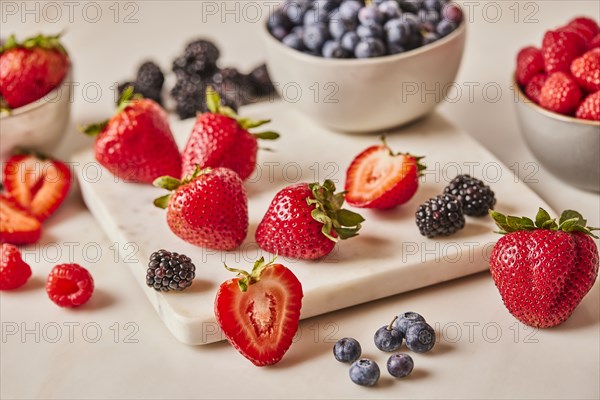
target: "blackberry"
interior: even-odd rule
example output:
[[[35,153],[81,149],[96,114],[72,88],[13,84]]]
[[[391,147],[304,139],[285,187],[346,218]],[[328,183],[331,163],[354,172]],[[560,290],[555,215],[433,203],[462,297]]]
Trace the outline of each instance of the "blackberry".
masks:
[[[136,85],[140,90],[149,89],[153,89],[160,92],[162,89],[165,79],[164,75],[160,68],[154,63],[149,61],[144,63],[139,67],[136,80]]]
[[[457,198],[449,194],[443,194],[428,200],[424,203],[420,205],[416,213],[416,223],[422,235],[431,238],[438,236],[448,236],[463,228],[465,224],[465,220],[461,203]]]
[[[172,69],[177,74],[179,70],[184,72],[189,75],[197,75],[203,77],[207,77],[214,73],[217,69],[217,61],[220,55],[218,48],[210,41],[200,39],[189,43],[186,47],[183,55],[174,60]]]
[[[496,202],[494,193],[489,186],[480,180],[465,174],[466,175],[459,175],[452,180],[448,186],[444,189],[444,193],[450,194],[454,196],[461,202],[464,214],[471,216],[484,216],[488,214],[489,210],[493,208]]]
[[[206,109],[205,98],[205,88],[199,77],[191,77],[186,80],[179,80],[170,92],[176,102],[176,112],[181,119],[187,119],[195,116],[197,112]]]
[[[235,68],[224,68],[214,74],[211,79],[211,86],[221,95],[225,95],[227,102],[231,103],[243,105],[253,102],[254,94],[254,89],[250,80],[247,76],[241,73]]]
[[[205,61],[207,64],[216,65],[218,60],[220,56],[220,52],[218,48],[215,44],[207,40],[199,39],[189,43],[186,47],[184,52],[186,56],[192,58]]]
[[[146,281],[147,285],[158,291],[181,291],[191,286],[193,280],[195,276],[195,267],[190,258],[184,255],[164,250],[159,250],[151,255],[147,270]]]
[[[251,72],[248,76],[248,80],[254,91],[255,95],[260,97],[265,96],[273,96],[275,92],[274,86],[270,78],[267,68],[265,64],[262,64],[257,67],[251,71]]]

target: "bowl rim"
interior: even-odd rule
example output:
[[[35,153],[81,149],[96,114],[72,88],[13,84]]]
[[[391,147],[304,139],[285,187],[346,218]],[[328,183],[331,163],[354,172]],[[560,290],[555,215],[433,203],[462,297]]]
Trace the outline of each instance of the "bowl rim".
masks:
[[[0,114],[0,120],[6,120],[12,117],[16,117],[35,110],[49,103],[51,96],[59,90],[62,90],[63,86],[71,79],[72,65],[73,64],[69,63],[68,69],[62,81],[51,91],[46,94],[40,98],[28,104],[22,106],[15,109],[11,109],[10,113],[4,115]]]
[[[518,103],[522,103],[531,108],[535,111],[551,118],[559,121],[579,124],[585,125],[598,126],[600,127],[600,121],[595,121],[582,119],[569,116],[553,112],[549,110],[545,109],[529,99],[523,91],[520,84],[516,81],[516,71],[512,76],[512,82],[513,86],[516,90],[518,97]]]
[[[464,35],[466,31],[466,27],[467,23],[464,19],[455,30],[448,35],[434,42],[406,52],[393,55],[360,59],[353,58],[345,59],[329,59],[306,54],[302,52],[288,47],[284,45],[278,40],[270,34],[267,25],[268,18],[261,23],[261,31],[264,38],[278,46],[285,52],[301,60],[310,61],[317,63],[323,63],[332,66],[353,66],[380,64],[393,63],[397,61],[410,58],[425,53],[432,51]]]

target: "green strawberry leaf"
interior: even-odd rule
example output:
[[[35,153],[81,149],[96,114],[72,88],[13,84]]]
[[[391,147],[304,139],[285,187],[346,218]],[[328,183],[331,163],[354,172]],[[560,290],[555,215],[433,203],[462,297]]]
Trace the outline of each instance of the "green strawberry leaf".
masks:
[[[170,192],[169,194],[165,195],[155,199],[153,202],[153,204],[157,207],[162,209],[166,209],[168,206],[171,196]]]
[[[276,132],[272,131],[265,131],[263,132],[255,133],[251,134],[257,138],[257,139],[268,140],[275,140],[279,138],[280,134]]]
[[[551,218],[548,212],[542,208],[540,207],[536,216],[536,220],[535,223],[536,227],[541,228],[543,227],[544,223],[550,220],[551,220]]]
[[[236,273],[239,277],[237,282],[239,287],[242,292],[246,292],[249,286],[259,281],[261,276],[265,269],[273,264],[277,257],[276,255],[272,260],[267,263],[265,263],[264,257],[262,257],[254,263],[251,273],[241,269],[230,268],[224,262],[224,266],[228,271]]]
[[[336,211],[337,221],[343,226],[354,226],[360,224],[366,220],[359,214],[346,209],[339,209]]]
[[[579,225],[584,226],[586,226],[587,222],[579,212],[572,210],[566,210],[564,211],[563,211],[559,218],[559,226],[563,224],[566,220],[576,219]]]
[[[79,127],[79,130],[83,133],[89,136],[96,136],[102,132],[106,127],[108,124],[108,120],[102,122],[93,124],[86,126]]]
[[[238,123],[243,129],[247,130],[261,126],[270,122],[272,121],[270,120],[253,120],[246,118],[238,118]]]
[[[178,188],[182,183],[179,179],[174,178],[170,176],[163,176],[158,178],[153,181],[153,186],[171,191],[172,191]]]

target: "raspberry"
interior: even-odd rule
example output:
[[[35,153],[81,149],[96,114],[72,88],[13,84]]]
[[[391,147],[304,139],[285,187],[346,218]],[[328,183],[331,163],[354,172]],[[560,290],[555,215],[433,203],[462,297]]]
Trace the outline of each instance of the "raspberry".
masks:
[[[94,288],[94,282],[90,273],[84,268],[77,264],[61,264],[55,266],[50,273],[46,285],[46,290],[49,297],[52,301],[61,307],[76,307],[82,305],[88,301],[92,295]]]
[[[424,203],[420,205],[416,213],[416,223],[421,234],[426,237],[431,238],[438,236],[447,236],[452,234],[463,228],[465,224],[465,220],[461,203],[456,197],[448,194],[443,194],[428,200]]]
[[[598,24],[592,19],[587,17],[578,17],[569,22],[568,26],[575,27],[585,30],[591,33],[591,36],[595,35],[600,33],[600,28]]]
[[[589,92],[595,92],[600,90],[600,48],[596,48],[587,52],[582,56],[574,60],[571,65],[570,69],[573,76],[577,82],[581,87]]]
[[[578,105],[582,95],[580,88],[571,76],[563,72],[558,72],[549,76],[542,88],[540,95],[540,106],[554,112],[567,115],[574,112]]]
[[[581,102],[576,112],[576,117],[582,119],[600,121],[600,91],[589,95]]]
[[[493,208],[496,202],[495,194],[490,187],[486,185],[480,180],[465,174],[456,176],[444,190],[444,193],[453,195],[461,202],[464,214],[471,216],[484,216],[488,215],[488,211]]]
[[[587,46],[584,39],[578,34],[565,28],[554,31],[548,31],[544,36],[542,47],[542,53],[544,60],[546,72],[550,74],[561,71],[568,72],[572,61],[584,52]]]
[[[541,92],[542,87],[547,79],[547,74],[541,73],[534,76],[530,81],[525,88],[525,93],[529,99],[539,105],[539,99]]]
[[[0,256],[0,290],[10,290],[18,288],[24,285],[32,274],[30,266],[23,261],[20,253],[17,247],[11,244],[5,243],[1,245]]]
[[[517,59],[517,79],[520,85],[527,85],[535,75],[544,70],[544,59],[540,50],[531,46],[522,49],[518,54]]]
[[[589,49],[600,48],[600,34],[598,34],[592,38],[588,43],[588,47]]]

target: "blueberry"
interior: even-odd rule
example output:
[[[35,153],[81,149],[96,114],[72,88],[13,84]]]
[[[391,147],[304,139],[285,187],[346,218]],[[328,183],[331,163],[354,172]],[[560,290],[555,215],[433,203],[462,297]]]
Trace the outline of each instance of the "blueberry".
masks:
[[[363,25],[379,24],[383,24],[384,20],[384,16],[379,10],[377,6],[370,6],[364,7],[359,10],[358,16],[359,22]]]
[[[336,39],[340,39],[344,34],[344,33],[355,30],[357,26],[357,22],[345,20],[337,17],[330,19],[329,24],[329,30],[332,37]]]
[[[380,375],[380,370],[378,366],[374,361],[367,359],[360,359],[352,364],[349,371],[349,375],[351,380],[356,384],[363,386],[372,386],[376,384],[379,379]]]
[[[409,23],[402,19],[398,18],[399,19],[394,19],[387,22],[384,27],[385,31],[386,31],[388,43],[399,45],[405,45],[408,41],[409,37],[412,32]]]
[[[425,322],[425,320],[420,314],[413,312],[404,312],[406,313],[398,314],[398,318],[395,322],[393,327],[400,332],[406,337],[406,333],[408,326],[416,322]]]
[[[402,53],[406,51],[406,48],[400,45],[392,43],[388,43],[387,47],[388,51],[388,54],[392,55]]]
[[[287,46],[294,49],[302,51],[305,48],[302,37],[294,33],[290,33],[283,38],[282,43]]]
[[[411,31],[415,33],[420,31],[420,26],[421,24],[419,19],[417,15],[416,14],[408,13],[404,13],[401,17],[409,26],[411,29]]]
[[[304,31],[303,41],[305,46],[311,51],[320,52],[323,45],[329,38],[329,32],[327,28],[324,24],[314,24],[306,27]]]
[[[418,14],[419,21],[423,24],[430,24],[434,26],[435,26],[439,23],[440,17],[440,13],[434,10],[429,10],[421,9]]]
[[[340,0],[315,0],[313,3],[313,8],[316,10],[321,11],[325,13],[327,13],[332,11],[338,7],[340,3]]]
[[[347,21],[354,22],[358,22],[358,15],[359,11],[363,6],[359,1],[355,0],[346,0],[340,5],[339,10],[339,17]]]
[[[328,58],[348,58],[349,52],[342,47],[340,41],[330,40],[324,43],[324,45],[322,49],[322,53],[323,57]]]
[[[294,0],[285,3],[284,7],[285,11],[288,18],[292,23],[297,25],[302,23],[305,13],[311,5],[311,0]]]
[[[352,53],[354,53],[356,46],[360,40],[360,39],[357,33],[353,31],[344,34],[341,39],[341,44],[343,48]]]
[[[406,44],[406,50],[411,50],[422,46],[423,38],[422,34],[419,32],[415,32],[410,35]]]
[[[276,38],[281,41],[284,37],[288,35],[288,31],[284,28],[280,26],[274,27],[276,28],[271,29],[271,34]]]
[[[358,26],[356,30],[357,35],[362,39],[373,38],[383,38],[384,34],[383,29],[380,25],[376,24],[367,26],[363,25]]]
[[[347,363],[352,363],[360,358],[361,353],[362,349],[358,341],[352,338],[343,338],[336,342],[333,348],[333,353],[337,361]]]
[[[385,19],[391,19],[400,17],[401,11],[398,2],[395,0],[385,0],[378,6],[379,10],[383,15]]]
[[[414,363],[412,358],[410,355],[403,353],[398,353],[390,356],[387,362],[387,367],[389,374],[397,378],[402,378],[408,376],[412,371],[414,367]]]
[[[443,2],[439,0],[424,0],[423,4],[423,8],[426,10],[434,10],[439,12],[442,8]]]
[[[309,9],[304,15],[303,20],[303,24],[307,27],[313,24],[323,23],[327,23],[329,19],[328,13],[324,11],[312,9]]]
[[[422,44],[425,45],[432,43],[436,41],[440,38],[438,34],[434,32],[427,32],[427,33],[423,35],[423,39]]]
[[[452,32],[457,28],[457,24],[451,21],[444,19],[442,19],[439,23],[436,28],[436,32],[442,37],[446,36]]]
[[[379,350],[387,352],[391,352],[395,351],[399,349],[402,343],[403,339],[403,334],[397,330],[393,329],[393,325],[397,318],[397,316],[389,325],[381,327],[376,332],[374,336],[374,341],[375,345]]]
[[[362,39],[357,45],[355,49],[355,54],[356,58],[366,58],[377,57],[385,55],[386,50],[384,43],[380,39],[372,38],[368,38],[366,39]]]
[[[420,9],[423,2],[423,0],[399,0],[399,4],[402,11],[413,13],[417,13],[419,9]]]
[[[436,339],[435,332],[431,326],[423,321],[410,324],[406,332],[406,343],[408,348],[413,351],[418,353],[422,353],[430,351],[434,347]]]
[[[291,29],[292,25],[291,21],[288,18],[284,10],[280,8],[281,9],[277,9],[269,16],[267,24],[270,30],[272,31],[277,28],[280,27],[286,30]]]

